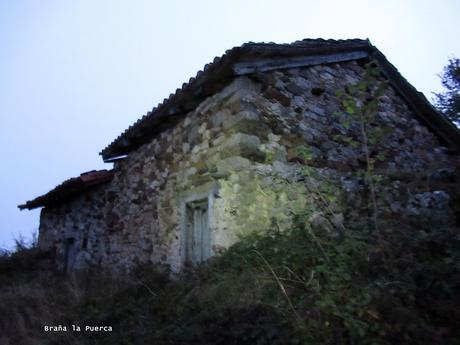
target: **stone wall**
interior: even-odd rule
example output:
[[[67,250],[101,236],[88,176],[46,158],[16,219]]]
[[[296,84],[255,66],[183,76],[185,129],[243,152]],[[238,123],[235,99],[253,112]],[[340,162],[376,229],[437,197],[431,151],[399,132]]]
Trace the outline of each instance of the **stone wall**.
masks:
[[[365,216],[368,211],[369,195],[361,174],[366,167],[359,123],[345,124],[350,117],[346,114],[336,93],[362,79],[364,68],[355,61],[339,65],[317,66],[305,69],[294,69],[267,73],[253,78],[262,85],[262,93],[252,102],[275,133],[281,136],[281,142],[290,162],[299,162],[311,168],[305,185],[329,185],[334,188],[337,200],[341,201],[337,211],[344,213],[349,226],[363,227],[368,220]],[[383,154],[383,159],[376,161],[373,173],[380,178],[377,186],[379,217],[418,227],[450,226],[458,222],[458,213],[460,172],[459,154],[449,154],[432,132],[422,124],[392,88],[388,86],[378,105],[378,113],[373,122],[368,124],[370,128],[389,128],[373,148],[372,156]],[[295,150],[301,145],[308,149],[308,158],[305,162]],[[353,145],[346,139],[353,139]]]
[[[101,185],[96,187],[89,191],[82,194],[78,197],[52,207],[43,208],[41,212],[40,219],[39,239],[38,246],[43,250],[50,250],[55,252],[58,269],[65,269],[66,263],[66,259],[65,261],[67,241],[72,240],[72,245],[74,248],[68,269],[85,267],[87,263],[100,264],[105,252],[104,232],[105,228],[104,209],[106,202],[105,186]]]
[[[42,248],[54,247],[62,258],[65,238],[75,237],[75,245],[80,252],[85,240],[87,248],[76,262],[86,262],[127,269],[137,262],[151,262],[170,266],[174,272],[182,266],[184,235],[184,202],[194,197],[209,196],[212,234],[212,253],[216,254],[238,240],[239,236],[255,231],[262,232],[274,226],[281,230],[289,228],[297,215],[305,213],[306,206],[318,192],[328,197],[338,220],[349,226],[369,226],[367,217],[369,197],[360,172],[365,167],[358,124],[345,125],[344,112],[336,95],[337,91],[359,80],[363,74],[363,67],[354,61],[342,64],[276,71],[235,79],[220,92],[204,101],[174,127],[165,131],[115,164],[115,175],[110,183],[94,189],[63,205],[45,208],[41,213],[40,244]],[[375,174],[380,176],[378,185],[380,218],[414,222],[424,219],[426,224],[452,225],[456,221],[454,204],[458,198],[457,193],[459,156],[447,154],[435,136],[421,123],[389,86],[379,104],[379,112],[372,126],[391,126],[391,131],[379,141],[378,152],[385,152],[385,158],[376,164]],[[313,223],[317,222],[321,215],[310,215]],[[354,138],[355,145],[350,145],[346,137]]]

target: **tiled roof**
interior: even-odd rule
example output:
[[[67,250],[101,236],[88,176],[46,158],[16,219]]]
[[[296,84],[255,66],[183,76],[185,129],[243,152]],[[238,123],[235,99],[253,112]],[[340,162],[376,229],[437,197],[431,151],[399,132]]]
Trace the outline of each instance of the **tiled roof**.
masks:
[[[156,134],[173,125],[188,112],[192,110],[205,98],[221,89],[234,77],[241,75],[274,69],[286,68],[286,66],[302,66],[367,58],[377,60],[382,70],[393,86],[407,102],[423,122],[433,130],[443,141],[445,145],[457,150],[460,140],[460,131],[433,108],[426,98],[404,79],[393,65],[386,59],[384,55],[367,40],[354,39],[345,40],[306,39],[289,44],[261,43],[246,43],[241,46],[230,49],[221,57],[217,57],[180,88],[127,129],[105,148],[100,153],[105,161],[110,161],[127,154],[150,139]]]
[[[77,177],[71,178],[65,181],[47,193],[23,204],[18,206],[19,209],[32,209],[44,206],[52,205],[63,201],[80,194],[93,187],[107,182],[111,180],[113,176],[112,171],[104,170],[100,170],[98,171],[91,171],[84,173]]]

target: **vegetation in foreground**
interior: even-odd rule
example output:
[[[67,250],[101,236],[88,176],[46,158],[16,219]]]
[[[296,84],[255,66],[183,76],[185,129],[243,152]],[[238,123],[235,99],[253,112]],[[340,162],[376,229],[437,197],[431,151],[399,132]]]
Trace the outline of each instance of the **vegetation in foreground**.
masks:
[[[430,232],[395,229],[385,231],[378,241],[373,241],[372,236],[348,232],[335,236],[314,231],[300,222],[291,231],[282,233],[276,230],[266,234],[247,237],[210,263],[189,271],[175,280],[149,267],[138,267],[130,276],[110,275],[96,271],[65,277],[47,268],[49,260],[46,254],[24,248],[11,255],[3,255],[0,265],[0,344],[279,344],[460,344],[460,331],[457,324],[460,318],[460,237],[456,229],[434,229]],[[113,332],[44,332],[43,325],[111,325]]]

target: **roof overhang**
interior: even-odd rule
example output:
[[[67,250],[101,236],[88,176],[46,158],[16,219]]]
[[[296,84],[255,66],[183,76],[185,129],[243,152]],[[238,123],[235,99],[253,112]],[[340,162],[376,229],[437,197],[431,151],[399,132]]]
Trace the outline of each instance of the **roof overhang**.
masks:
[[[61,202],[65,201],[78,195],[98,185],[109,182],[113,177],[113,172],[106,170],[101,170],[97,171],[92,171],[84,173],[77,177],[71,178],[65,181],[47,193],[32,200],[28,201],[24,204],[18,206],[19,210],[29,209],[29,210],[45,206],[51,206]]]
[[[153,136],[174,125],[186,114],[192,110],[208,96],[220,90],[231,81],[234,77],[273,70],[308,66],[363,59],[375,59],[379,64],[384,74],[395,89],[405,100],[421,121],[433,131],[449,149],[458,151],[460,143],[460,132],[457,127],[436,111],[426,98],[404,79],[394,66],[388,61],[382,53],[367,40],[319,40],[298,41],[291,44],[259,43],[247,43],[241,46],[230,49],[221,57],[217,57],[193,78],[161,103],[131,126],[100,152],[104,160],[108,162],[127,154],[134,149],[150,140]]]

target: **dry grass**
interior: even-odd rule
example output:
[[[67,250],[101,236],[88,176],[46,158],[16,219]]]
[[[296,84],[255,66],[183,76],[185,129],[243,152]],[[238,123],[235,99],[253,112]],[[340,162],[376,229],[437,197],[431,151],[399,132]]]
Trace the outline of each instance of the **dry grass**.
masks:
[[[245,239],[208,264],[184,273],[180,278],[172,280],[165,274],[154,270],[151,266],[139,267],[129,276],[113,275],[97,270],[66,276],[52,270],[48,256],[33,249],[23,249],[13,255],[0,256],[0,345],[11,345],[170,344],[197,345],[226,344],[375,344],[423,344],[430,343],[455,344],[459,334],[456,324],[460,302],[457,292],[460,286],[459,245],[458,229],[439,229],[430,233],[394,231],[387,237],[389,256],[379,246],[360,237],[323,238],[299,228],[287,233],[273,232],[267,236]],[[94,334],[86,332],[45,333],[42,327],[46,325],[111,325],[115,330],[111,333]]]

